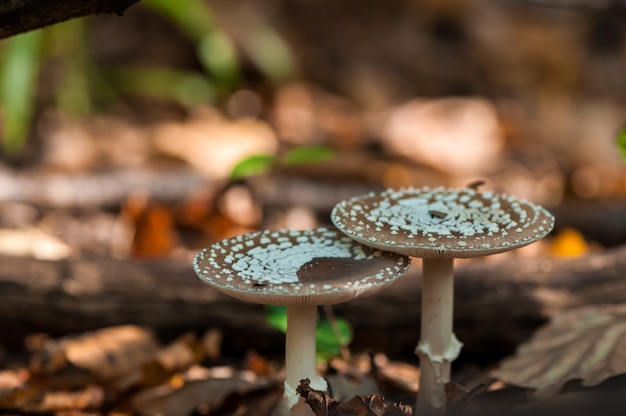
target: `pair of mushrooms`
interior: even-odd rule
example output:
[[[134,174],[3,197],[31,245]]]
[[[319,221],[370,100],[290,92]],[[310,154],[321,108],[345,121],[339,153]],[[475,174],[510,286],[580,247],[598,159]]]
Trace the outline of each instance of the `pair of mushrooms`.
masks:
[[[338,230],[322,228],[301,231],[291,230],[265,231],[247,234],[219,242],[198,254],[194,262],[194,269],[201,279],[223,293],[244,301],[287,306],[285,401],[293,416],[312,415],[312,410],[297,396],[296,389],[302,379],[309,378],[313,389],[326,390],[327,385],[324,379],[316,375],[315,358],[315,330],[318,305],[335,304],[375,293],[405,274],[410,266],[409,256],[423,258],[421,336],[416,352],[420,359],[420,388],[415,413],[424,416],[442,415],[445,410],[445,385],[450,379],[450,364],[458,355],[462,345],[452,333],[453,289],[453,259],[485,256],[525,246],[545,236],[553,228],[554,218],[542,207],[504,195],[489,192],[481,193],[472,188],[463,189],[423,188],[369,194],[341,202],[332,210],[331,219]]]

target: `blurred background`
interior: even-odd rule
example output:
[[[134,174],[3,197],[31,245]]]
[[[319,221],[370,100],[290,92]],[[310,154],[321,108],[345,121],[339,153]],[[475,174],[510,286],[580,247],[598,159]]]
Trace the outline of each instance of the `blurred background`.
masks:
[[[0,41],[0,282],[2,343],[19,333],[18,350],[32,353],[29,371],[15,367],[13,353],[0,344],[0,361],[19,369],[0,373],[0,408],[39,390],[28,387],[28,373],[53,375],[68,367],[54,360],[74,345],[48,338],[115,324],[151,324],[168,330],[168,342],[192,325],[203,341],[184,335],[178,342],[192,350],[191,359],[142,380],[148,386],[168,382],[176,405],[197,403],[197,414],[208,414],[205,393],[222,387],[227,377],[233,384],[224,390],[225,398],[240,388],[239,367],[280,381],[280,358],[270,363],[262,354],[281,352],[283,337],[272,320],[284,322],[284,312],[267,310],[266,318],[249,304],[229,315],[202,302],[223,302],[192,285],[191,259],[202,248],[224,238],[260,229],[330,226],[329,211],[342,199],[389,187],[459,187],[480,183],[480,189],[508,193],[545,206],[557,217],[555,230],[547,239],[522,249],[474,262],[497,262],[506,283],[508,258],[546,259],[532,278],[548,280],[552,259],[581,257],[590,252],[607,255],[589,266],[584,259],[564,271],[563,283],[577,272],[617,264],[610,248],[626,244],[626,4],[620,0],[185,0],[142,0],[120,15],[103,15],[77,19]],[[556,309],[565,307],[559,291],[539,290],[528,305],[534,321],[502,325],[498,318],[517,314],[515,306],[480,310],[498,324],[465,327],[465,357],[491,362],[510,352]],[[145,328],[125,327],[87,334],[75,347],[100,357],[93,366],[107,381],[123,379],[118,398],[134,384],[127,377],[142,361],[132,354],[151,360],[157,347]],[[399,325],[416,323],[418,306],[408,291],[404,302],[415,307],[382,324],[383,313],[363,313],[353,345],[413,360],[414,334]],[[388,370],[396,379],[407,370],[410,386],[399,389],[414,397],[417,368],[384,361],[376,371]],[[348,333],[345,343],[326,327],[336,357],[351,341],[352,327],[337,317]],[[108,414],[157,414],[149,399],[132,412]],[[104,392],[88,390],[92,408],[102,405]],[[180,389],[191,380],[206,380],[201,390]],[[127,305],[134,292],[159,295]],[[280,383],[268,403],[267,410],[280,400]],[[200,371],[191,365],[203,360],[216,367]],[[234,413],[227,405],[222,414],[263,414],[252,404],[250,413]],[[476,361],[472,370],[462,369],[465,379],[476,373]],[[225,346],[239,346],[221,355],[222,334]],[[506,299],[496,290],[491,300]],[[170,354],[182,355],[175,343]],[[394,298],[380,298],[394,307]],[[375,365],[368,355],[360,361]]]
[[[588,249],[588,244],[615,245],[626,240],[626,155],[626,13],[621,2],[445,0],[400,1],[214,0],[142,0],[120,16],[106,15],[78,19],[4,40],[0,44],[0,227],[0,252],[56,259],[90,252],[119,257],[156,257],[190,253],[219,239],[253,229],[286,227],[303,228],[328,223],[328,212],[337,201],[375,188],[411,186],[464,186],[476,180],[486,181],[483,187],[515,195],[549,207],[558,214],[557,231],[567,229],[573,256]]]

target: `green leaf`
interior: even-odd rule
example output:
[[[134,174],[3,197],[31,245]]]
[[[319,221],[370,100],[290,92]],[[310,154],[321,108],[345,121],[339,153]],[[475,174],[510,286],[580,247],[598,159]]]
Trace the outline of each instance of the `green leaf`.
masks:
[[[272,327],[284,333],[286,332],[287,326],[287,311],[286,307],[282,306],[266,305],[266,322]]]
[[[275,156],[267,154],[257,154],[245,158],[236,164],[231,171],[230,175],[230,179],[233,180],[239,179],[263,173],[271,169],[277,161]]]
[[[335,322],[338,334],[336,334],[330,321],[323,319],[319,321],[316,329],[317,351],[320,353],[324,353],[330,355],[339,355],[341,352],[341,347],[349,345],[353,337],[353,331],[352,327],[348,321],[342,318],[336,318]]]
[[[285,155],[284,159],[285,165],[296,165],[310,163],[316,163],[326,161],[332,159],[335,154],[332,148],[324,146],[300,146],[302,147],[297,147],[291,150]]]
[[[145,0],[141,3],[150,8],[173,22],[193,39],[197,39],[205,33],[215,28],[214,19],[211,9],[201,0],[171,1],[173,0]]]
[[[618,133],[617,140],[617,145],[621,155],[623,162],[626,163],[626,127],[625,127]]]
[[[63,70],[60,75],[59,86],[55,92],[57,106],[65,114],[77,117],[82,117],[92,112],[96,94],[93,81],[97,78],[100,70],[94,61],[87,40],[87,30],[85,21],[81,19],[73,19],[51,27],[44,32],[44,55],[52,53],[56,60],[63,63]]]
[[[104,70],[104,74],[115,88],[124,93],[140,95],[175,101],[188,106],[192,106],[212,101],[215,93],[213,86],[204,77],[197,73],[180,71],[164,68],[145,67],[141,68],[128,66],[126,67],[109,67]]]
[[[336,332],[328,319],[321,319],[318,323],[316,329],[316,359],[319,361],[324,361],[341,354],[341,347],[349,345],[353,338],[353,329],[349,322],[342,318],[335,318]],[[265,305],[266,317],[266,322],[272,327],[284,333],[287,331],[287,308],[284,306]]]
[[[237,85],[240,81],[239,67],[237,54],[235,46],[230,38],[222,32],[215,30],[201,36],[197,44],[197,53],[200,60],[206,71],[215,77],[218,84],[226,86],[232,86]]]
[[[37,30],[14,37],[8,41],[2,61],[2,77],[0,81],[0,89],[2,93],[0,100],[3,110],[2,116],[4,127],[0,135],[3,139],[3,148],[10,153],[18,152],[22,148],[30,127],[34,111],[34,103],[39,67],[39,53],[41,41],[41,31]]]
[[[276,82],[280,82],[289,78],[294,72],[295,65],[291,50],[281,36],[267,25],[259,25],[253,29],[243,45],[247,53],[265,74],[271,79]]]
[[[220,87],[231,87],[239,84],[241,76],[236,48],[230,37],[216,27],[212,10],[204,0],[188,0],[184,1],[162,0],[146,0],[142,3],[170,20],[175,24],[195,42],[197,56],[206,71],[214,77],[216,84]]]

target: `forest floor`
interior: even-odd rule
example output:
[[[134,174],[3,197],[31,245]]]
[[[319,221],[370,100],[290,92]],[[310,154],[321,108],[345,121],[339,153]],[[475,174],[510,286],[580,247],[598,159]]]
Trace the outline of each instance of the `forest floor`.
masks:
[[[626,409],[626,334],[622,272],[626,242],[626,163],[616,143],[626,112],[626,33],[621,15],[605,10],[554,9],[518,2],[489,8],[485,1],[455,2],[384,6],[372,1],[337,4],[329,0],[315,6],[306,2],[212,2],[216,18],[234,40],[243,44],[252,22],[273,24],[293,48],[297,71],[289,80],[270,83],[251,57],[243,54],[243,84],[214,102],[190,105],[129,94],[101,113],[70,117],[50,103],[43,91],[29,142],[20,154],[0,158],[0,330],[0,414],[109,415],[280,415],[284,376],[282,334],[267,323],[264,309],[245,306],[228,316],[214,309],[217,304],[232,308],[236,303],[199,288],[190,263],[199,250],[223,239],[254,230],[330,226],[329,212],[338,201],[374,190],[408,187],[463,187],[477,180],[485,181],[479,190],[509,193],[544,206],[556,216],[556,227],[546,239],[517,251],[483,259],[459,261],[460,287],[457,324],[467,346],[454,366],[448,391],[449,415],[623,414]],[[316,415],[408,415],[418,393],[419,366],[413,350],[419,332],[406,329],[418,321],[419,283],[407,283],[379,299],[319,312],[324,318],[345,320],[354,332],[349,343],[320,358],[318,371],[328,379],[333,395],[308,392]],[[193,48],[182,34],[168,36],[166,21],[137,5],[122,18],[93,18],[92,45],[99,64],[140,61],[194,67]],[[141,297],[149,293],[168,305],[160,309]],[[390,315],[393,299],[410,308]],[[387,306],[378,316],[368,308],[377,303]],[[41,75],[55,79],[55,65]],[[480,329],[477,319],[491,323]],[[97,280],[109,273],[111,282]],[[202,310],[200,303],[216,301]]]

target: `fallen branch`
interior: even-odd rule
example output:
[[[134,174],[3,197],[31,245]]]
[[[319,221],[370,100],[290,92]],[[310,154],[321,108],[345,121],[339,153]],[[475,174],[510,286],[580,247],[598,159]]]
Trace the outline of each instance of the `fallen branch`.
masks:
[[[253,342],[255,348],[283,348],[283,335],[267,326],[262,306],[237,301],[222,295],[201,283],[191,268],[191,260],[136,261],[101,258],[85,258],[51,262],[24,258],[0,257],[0,332],[6,342],[34,332],[45,332],[56,334],[84,331],[110,325],[132,323],[153,328],[163,333],[178,333],[190,329],[222,328],[227,332],[226,342],[243,348]],[[622,272],[626,269],[626,245],[574,260],[509,260],[497,263],[479,262],[459,267],[456,277],[455,327],[459,338],[465,343],[464,355],[473,356],[491,356],[510,353],[519,342],[525,339],[552,314],[565,309],[592,304],[619,303],[626,301],[626,281]],[[357,348],[365,347],[394,354],[412,352],[418,337],[419,313],[419,267],[414,267],[411,274],[378,295],[338,305],[334,309],[337,314],[348,319],[355,326],[356,337],[353,345]]]
[[[9,0],[0,2],[0,39],[6,38],[21,33],[41,28],[75,18],[104,13],[114,13],[121,15],[126,9],[140,0]]]
[[[0,202],[7,201],[21,202],[45,207],[78,209],[100,207],[118,207],[124,203],[130,195],[142,195],[151,201],[168,202],[179,202],[192,196],[205,193],[214,194],[221,188],[218,181],[209,179],[189,170],[163,170],[137,169],[135,170],[123,170],[75,175],[44,172],[13,173],[0,171]]]

